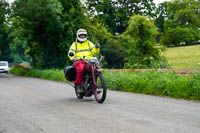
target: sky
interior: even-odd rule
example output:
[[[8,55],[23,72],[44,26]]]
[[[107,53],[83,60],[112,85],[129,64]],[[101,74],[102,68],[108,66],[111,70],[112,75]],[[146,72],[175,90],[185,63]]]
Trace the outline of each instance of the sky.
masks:
[[[154,0],[155,4],[157,4],[161,3],[165,1],[170,1],[168,0]],[[11,3],[15,0],[7,0]]]
[[[15,0],[8,0],[9,3],[11,3]]]
[[[156,5],[165,1],[171,1],[169,0],[154,0],[154,2]]]

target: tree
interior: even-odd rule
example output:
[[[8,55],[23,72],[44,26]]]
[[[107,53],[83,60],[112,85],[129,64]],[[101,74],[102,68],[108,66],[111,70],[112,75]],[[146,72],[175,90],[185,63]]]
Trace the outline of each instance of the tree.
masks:
[[[13,24],[9,27],[9,32],[8,39],[11,52],[11,56],[13,57],[14,61],[14,63],[21,63],[25,61],[26,62],[32,63],[31,62],[31,57],[27,54],[30,50],[30,48],[27,43],[28,40],[27,39],[25,34],[26,32],[21,26],[16,23],[15,17],[9,19],[9,22]]]
[[[199,13],[200,7],[200,1],[192,0],[175,0],[171,2],[168,2],[168,6],[167,15],[168,19],[165,21],[164,26],[164,34],[163,34],[161,39],[161,43],[165,45],[174,45],[176,46],[182,44],[190,44],[198,42],[199,39],[200,41],[200,29],[199,31],[200,23],[200,11]]]
[[[13,4],[12,6],[13,10],[13,17],[15,17],[15,23],[19,25],[23,30],[24,31],[27,39],[27,43],[30,48],[30,50],[28,54],[31,56],[33,63],[32,61],[33,66],[40,68],[47,68],[58,67],[61,65],[58,61],[60,57],[59,48],[60,39],[61,33],[63,29],[61,21],[61,17],[62,11],[63,9],[61,4],[56,0],[42,0],[44,1],[38,0],[16,0]]]
[[[6,60],[10,62],[12,61],[12,59],[10,55],[10,53],[9,44],[7,39],[8,35],[8,31],[7,18],[10,12],[9,3],[5,0],[0,0],[0,60]]]
[[[23,30],[24,39],[30,49],[28,53],[32,59],[32,66],[39,68],[61,68],[70,63],[67,57],[67,52],[70,46],[76,37],[76,32],[79,28],[83,28],[87,27],[88,20],[86,16],[84,16],[81,5],[80,0],[41,0],[16,0],[12,6],[13,10],[13,17],[15,18],[13,24],[17,24],[15,28],[19,27]]]
[[[86,2],[86,6],[89,10],[89,13],[92,13],[92,17],[93,17],[99,20],[110,30],[108,31],[114,34],[120,34],[124,32],[128,26],[128,22],[130,18],[133,14],[143,14],[151,16],[155,16],[154,15],[152,12],[155,7],[155,5],[153,2],[153,0],[139,0],[135,1],[131,0],[97,0],[99,1],[93,0],[87,0]]]
[[[161,35],[164,31],[164,23],[167,18],[167,3],[169,2],[162,2],[164,3],[160,3],[156,9],[155,8],[156,14],[155,25],[157,26],[159,30],[158,31],[159,33],[157,37],[157,42],[161,41],[160,40],[160,37]]]
[[[89,40],[90,40],[95,43],[95,42],[99,42],[101,45],[105,45],[106,41],[112,37],[112,35],[109,31],[108,33],[108,29],[102,24],[97,20],[95,19],[96,20],[89,19],[89,22],[86,29],[88,30]]]
[[[59,62],[63,65],[60,66],[68,65],[71,64],[71,61],[69,61],[67,54],[70,47],[73,42],[76,41],[77,34],[77,30],[81,28],[89,29],[88,28],[90,22],[89,19],[85,14],[85,11],[81,4],[80,0],[58,0],[61,4],[63,8],[61,19],[63,27],[63,30],[61,34],[61,41],[59,45],[61,51],[60,52],[60,58]]]
[[[138,15],[133,15],[135,16],[132,16],[129,23],[129,28],[128,26],[127,30],[121,35],[126,37],[128,42],[132,42],[131,43],[127,43],[129,50],[128,48],[127,62],[126,67],[129,68],[138,68],[161,67],[165,67],[163,66],[165,62],[163,57],[160,55],[160,51],[156,46],[156,41],[155,39],[158,33],[157,31],[157,27],[154,24],[150,17]]]
[[[111,38],[106,41],[105,46],[104,44],[101,48],[102,55],[105,56],[106,65],[105,63],[104,67],[109,68],[121,69],[125,67],[124,66],[126,62],[126,60],[125,60],[128,55],[127,51],[127,47],[126,46],[127,42],[129,42],[129,40],[128,39],[121,36],[112,36]]]

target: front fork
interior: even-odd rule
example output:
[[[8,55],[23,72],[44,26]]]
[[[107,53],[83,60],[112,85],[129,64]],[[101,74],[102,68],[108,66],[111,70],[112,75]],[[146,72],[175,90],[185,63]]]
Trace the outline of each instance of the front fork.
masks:
[[[98,85],[97,84],[97,72],[101,72],[101,71],[100,67],[94,64],[92,65],[91,66],[92,73],[93,85],[94,89],[97,89]]]
[[[93,84],[93,92],[96,97],[98,97],[97,88],[97,76],[95,72],[96,67],[93,63],[93,65],[91,65],[92,74]]]
[[[93,86],[96,88],[97,87],[96,78],[97,78],[95,72],[95,68],[96,66],[95,65],[91,65],[92,75],[93,82]]]

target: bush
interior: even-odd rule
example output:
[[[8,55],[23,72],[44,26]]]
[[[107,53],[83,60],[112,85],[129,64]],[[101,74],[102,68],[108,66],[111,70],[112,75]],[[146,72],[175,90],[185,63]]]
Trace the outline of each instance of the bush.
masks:
[[[132,16],[129,23],[129,27],[127,29],[122,35],[122,36],[126,36],[127,40],[128,38],[127,42],[131,42],[132,43],[127,43],[128,47],[128,55],[126,58],[127,61],[126,68],[156,68],[164,67],[168,66],[163,64],[167,64],[165,59],[161,55],[161,49],[159,49],[156,45],[156,37],[158,33],[157,30],[156,26],[155,26],[153,21],[149,17],[145,16],[137,15],[133,15],[135,16]]]
[[[103,57],[104,55],[105,57],[106,65],[105,63],[103,67],[110,68],[114,68],[118,69],[120,68],[124,68],[124,64],[126,63],[125,57],[126,58],[128,53],[127,52],[127,48],[122,45],[125,43],[127,43],[128,40],[124,40],[120,37],[122,36],[114,36],[108,40],[105,45],[103,45],[101,49]]]

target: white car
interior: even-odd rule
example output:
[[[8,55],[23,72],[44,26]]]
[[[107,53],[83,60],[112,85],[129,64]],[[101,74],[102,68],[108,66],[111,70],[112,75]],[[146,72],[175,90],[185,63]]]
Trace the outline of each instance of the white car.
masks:
[[[8,62],[6,61],[0,61],[0,73],[7,73],[8,74],[9,69]]]

